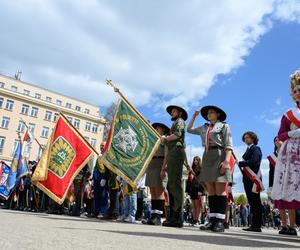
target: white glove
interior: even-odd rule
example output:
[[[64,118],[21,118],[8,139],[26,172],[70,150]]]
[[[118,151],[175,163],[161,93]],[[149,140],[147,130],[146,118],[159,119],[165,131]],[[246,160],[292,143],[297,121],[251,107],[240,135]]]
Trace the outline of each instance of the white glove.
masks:
[[[105,179],[101,179],[100,184],[101,187],[104,187],[106,183],[106,180]]]
[[[288,136],[291,138],[299,138],[300,136],[300,128],[299,128],[295,130],[293,130],[288,132]]]

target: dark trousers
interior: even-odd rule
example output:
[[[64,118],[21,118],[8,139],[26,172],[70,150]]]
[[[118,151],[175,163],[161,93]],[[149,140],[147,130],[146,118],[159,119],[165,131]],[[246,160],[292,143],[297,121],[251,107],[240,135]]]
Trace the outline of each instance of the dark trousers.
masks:
[[[137,205],[136,218],[139,219],[143,217],[143,198],[137,198]]]
[[[110,189],[109,192],[109,197],[110,203],[107,213],[108,216],[118,216],[118,212],[116,210],[116,205],[117,199],[118,189]]]
[[[251,226],[254,228],[261,228],[262,220],[262,206],[260,197],[260,193],[254,193],[250,190],[252,190],[253,183],[249,181],[250,182],[246,181],[248,182],[244,182],[244,186],[247,197],[250,207],[250,211],[252,214],[252,221]]]

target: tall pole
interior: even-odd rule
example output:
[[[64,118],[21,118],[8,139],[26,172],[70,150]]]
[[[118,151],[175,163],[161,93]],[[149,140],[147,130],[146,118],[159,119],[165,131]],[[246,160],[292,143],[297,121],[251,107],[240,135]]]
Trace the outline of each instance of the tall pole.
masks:
[[[151,125],[141,114],[127,99],[121,92],[119,88],[118,88],[113,84],[112,80],[106,80],[106,84],[114,89],[114,92],[118,93],[125,102],[136,112],[139,116],[152,130],[160,139],[161,136],[160,135]]]

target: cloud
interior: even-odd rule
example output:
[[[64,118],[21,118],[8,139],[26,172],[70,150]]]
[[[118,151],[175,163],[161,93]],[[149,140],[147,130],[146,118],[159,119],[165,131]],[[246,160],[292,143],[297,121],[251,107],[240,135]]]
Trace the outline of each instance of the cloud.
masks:
[[[14,73],[17,68],[23,69],[23,80],[97,104],[106,106],[115,98],[113,93],[104,83],[105,79],[112,79],[135,105],[148,105],[155,100],[155,105],[160,107],[172,103],[187,105],[197,105],[200,99],[207,95],[209,90],[215,83],[217,76],[231,73],[244,64],[244,59],[259,41],[260,37],[270,30],[274,19],[295,21],[299,20],[298,1],[255,0],[241,1],[226,0],[222,1],[150,1],[139,3],[132,1],[69,1],[28,1],[6,1],[1,4],[0,15],[1,38],[0,43],[1,61],[0,70]]]
[[[275,102],[277,106],[281,106],[282,102],[280,97],[279,97],[277,98],[276,98]]]
[[[64,84],[72,85],[72,91],[77,90],[77,97],[83,92],[88,92],[88,99],[98,103],[97,97],[108,93],[85,88],[92,82],[102,84],[106,78],[112,78],[135,103],[140,104],[148,103],[152,97],[161,94],[172,102],[186,104],[191,100],[198,99],[206,95],[209,89],[214,83],[214,78],[219,74],[226,74],[243,64],[243,58],[256,43],[261,35],[269,29],[262,18],[273,10],[272,1],[244,1],[240,3],[229,1],[201,3],[197,1],[184,2],[161,2],[159,5],[150,1],[141,5],[132,2],[88,1],[25,1],[26,3],[9,2],[3,3],[0,12],[2,35],[0,43],[2,58],[0,66],[6,70],[15,70],[15,66],[22,68],[24,78],[58,91],[68,92]],[[102,106],[107,104],[107,97],[103,98]],[[96,88],[103,91],[104,87]],[[247,11],[253,8],[257,11]],[[142,88],[144,92],[140,94]]]
[[[275,127],[279,127],[280,125],[281,120],[282,116],[272,119],[269,119],[265,118],[264,120],[266,123]]]
[[[289,1],[283,0],[279,0],[281,1],[277,1],[276,7],[274,13],[274,17],[278,19],[283,21],[294,22],[299,22],[300,24],[300,2],[297,0],[287,0]]]

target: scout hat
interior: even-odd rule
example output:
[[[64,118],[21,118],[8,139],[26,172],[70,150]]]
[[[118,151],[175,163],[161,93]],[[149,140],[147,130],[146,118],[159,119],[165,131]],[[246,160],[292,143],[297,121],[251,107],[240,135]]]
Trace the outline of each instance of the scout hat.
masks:
[[[164,134],[167,135],[165,134],[169,134],[170,130],[170,128],[164,124],[162,123],[153,123],[152,126],[154,128],[160,127],[164,129],[165,130]]]
[[[293,91],[296,86],[299,85],[300,85],[300,69],[296,70],[290,77],[291,79],[290,81],[291,87],[291,91]]]
[[[181,118],[185,121],[187,120],[188,116],[187,112],[181,107],[175,105],[171,105],[167,107],[166,110],[171,116],[171,112],[173,108],[174,110],[174,108],[178,110],[180,112],[182,112],[182,114]]]
[[[200,110],[202,116],[205,120],[209,120],[207,119],[208,111],[208,110],[212,109],[216,111],[216,112],[220,114],[219,119],[222,122],[226,120],[227,116],[225,112],[220,108],[216,106],[211,105],[207,105],[207,106],[201,108],[201,112]]]

